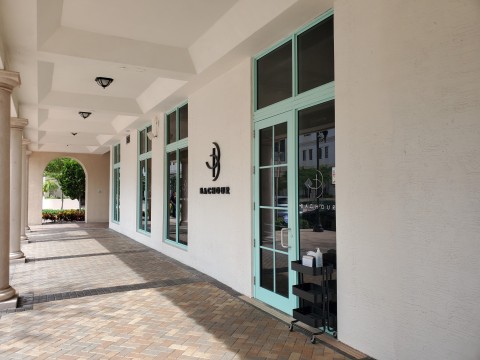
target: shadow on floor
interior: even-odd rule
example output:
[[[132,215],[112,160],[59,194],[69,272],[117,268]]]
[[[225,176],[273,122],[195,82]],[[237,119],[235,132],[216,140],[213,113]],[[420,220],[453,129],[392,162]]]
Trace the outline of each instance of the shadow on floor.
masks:
[[[294,354],[294,358],[305,359],[348,359],[338,352],[333,355],[332,350],[320,344],[312,345],[303,334],[289,332],[287,325],[238,298],[240,294],[227,286],[196,270],[187,266],[108,228],[106,224],[70,224],[59,227],[50,224],[44,227],[37,227],[31,236],[34,243],[56,242],[50,246],[55,246],[57,242],[69,243],[94,240],[107,251],[90,254],[85,253],[59,256],[46,256],[30,260],[36,262],[44,262],[75,259],[99,256],[114,256],[137,275],[136,282],[125,284],[106,284],[100,288],[82,288],[82,284],[72,283],[60,292],[45,294],[36,294],[32,297],[24,299],[24,307],[51,301],[144,289],[152,289],[168,300],[178,319],[179,331],[185,331],[185,344],[196,345],[208,349],[208,341],[202,334],[207,333],[213,336],[238,358],[247,359],[265,359],[269,358],[288,359]],[[182,319],[186,317],[196,324],[189,329],[184,329]]]

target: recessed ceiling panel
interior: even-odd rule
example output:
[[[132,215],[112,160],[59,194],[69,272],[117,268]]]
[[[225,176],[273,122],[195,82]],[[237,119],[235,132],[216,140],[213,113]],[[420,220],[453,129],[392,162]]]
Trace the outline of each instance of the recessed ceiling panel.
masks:
[[[94,112],[90,109],[77,109],[79,110],[65,108],[53,108],[48,110],[48,120],[58,120],[67,122],[91,124],[101,124],[110,125],[113,120],[117,115],[110,113],[98,111],[99,112]],[[89,117],[85,119],[81,117],[77,112],[81,110],[84,111],[92,112],[92,113]]]
[[[68,62],[60,61],[56,62],[53,73],[52,90],[61,92],[94,95],[109,96],[123,98],[136,98],[146,90],[156,78],[149,70],[136,67],[130,67],[114,64],[88,60],[73,59]],[[95,82],[96,76],[110,77],[114,79],[111,85],[104,89]]]
[[[206,31],[227,11],[239,0],[80,0],[64,0],[63,7],[62,26],[92,32],[158,44],[187,48],[201,35]]]

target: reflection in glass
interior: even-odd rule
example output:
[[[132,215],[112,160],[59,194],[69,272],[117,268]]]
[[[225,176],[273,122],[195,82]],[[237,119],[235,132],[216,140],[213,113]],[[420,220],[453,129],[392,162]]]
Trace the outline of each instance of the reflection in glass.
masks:
[[[288,255],[276,252],[275,255],[275,272],[276,270],[275,279],[276,285],[275,292],[280,295],[287,297],[289,296],[289,270]]]
[[[287,123],[280,123],[282,124],[275,125],[274,128],[275,143],[274,148],[274,158],[275,164],[282,164],[286,163],[287,159],[286,145],[287,131]]]
[[[145,193],[146,203],[145,214],[146,218],[145,229],[147,232],[151,232],[151,171],[151,158],[147,158],[149,159],[146,159],[146,182]]]
[[[139,153],[142,154],[146,152],[145,139],[145,129],[139,132]]]
[[[289,278],[287,249],[283,248],[281,244],[281,230],[288,227],[288,174],[286,141],[287,137],[287,123],[281,123],[260,130],[259,139],[259,162],[261,167],[258,174],[259,178],[259,198],[260,204],[259,215],[260,247],[261,272],[260,286],[261,286],[280,295],[288,297],[289,290],[288,285]],[[289,232],[284,231],[284,243],[288,243]]]
[[[177,199],[176,192],[177,170],[176,151],[167,154],[167,170],[168,174],[167,177],[168,181],[167,188],[169,198],[168,207],[168,225],[167,223],[168,231],[168,239],[175,241],[177,237],[176,235],[177,213]]]
[[[272,291],[274,290],[273,283],[273,253],[268,250],[260,249],[260,262],[261,266],[260,273],[260,286],[268,290]]]
[[[188,149],[183,149],[179,151],[180,164],[179,162],[179,188],[180,190],[179,209],[177,209],[178,229],[179,243],[186,245],[188,244]]]
[[[116,219],[119,223],[120,219],[120,195],[121,183],[121,179],[120,168],[118,168],[117,171],[117,182],[116,189],[117,187],[116,198],[117,217]]]
[[[113,177],[113,220],[117,222],[121,221],[120,220],[120,168],[114,168],[113,171],[114,172]]]
[[[183,139],[188,137],[188,103],[180,108],[179,109],[179,140]]]
[[[146,183],[146,161],[141,159],[140,164],[139,170],[140,190],[140,208],[139,229],[144,230],[145,230],[146,218],[146,193],[145,189]]]
[[[269,127],[264,129],[260,130],[260,150],[259,148],[260,156],[260,166],[268,166],[273,164],[272,147],[273,127]]]
[[[285,251],[286,249],[282,247],[281,242],[281,230],[287,228],[288,228],[288,210],[286,207],[283,209],[278,209],[274,210],[275,214],[275,248],[279,250]],[[283,234],[284,238],[284,244],[288,246],[288,232],[285,230]]]
[[[291,40],[285,44],[272,51],[266,55],[257,60],[257,110],[267,106],[288,98],[292,96],[292,47]]]
[[[334,48],[333,25],[333,17],[328,18],[298,36],[298,92],[301,93],[332,81],[334,80]]]
[[[260,190],[260,206],[273,206],[272,185],[272,168],[259,169],[260,173]]]
[[[273,214],[273,210],[269,209],[260,209],[260,245],[265,247],[269,247],[269,248],[273,247],[274,235]]]
[[[167,145],[176,141],[176,111],[173,111],[173,112],[167,115]]]
[[[146,142],[146,152],[150,152],[152,149],[152,142],[151,140],[147,135],[145,140]],[[152,126],[148,126],[146,129],[146,131],[145,135],[152,132]]]
[[[275,206],[284,207],[286,211],[288,204],[288,184],[287,169],[286,165],[281,167],[276,167],[273,169],[274,173],[274,179],[275,183],[274,184]]]
[[[113,146],[113,160],[114,164],[116,164],[120,162],[120,144]]]
[[[335,132],[334,101],[330,101],[298,112],[298,118],[298,174],[299,230],[300,258],[309,251],[313,251],[319,247],[323,254],[329,252],[333,254],[336,250],[336,210],[334,173],[335,167]],[[313,160],[305,159],[299,155],[306,149],[313,149]],[[328,147],[328,157],[319,155]],[[331,261],[335,261],[334,255]]]

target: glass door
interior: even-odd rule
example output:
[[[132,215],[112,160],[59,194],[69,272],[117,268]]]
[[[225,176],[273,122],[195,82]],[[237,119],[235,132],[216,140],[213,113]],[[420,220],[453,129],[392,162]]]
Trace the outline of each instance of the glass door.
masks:
[[[296,303],[296,297],[291,294],[292,285],[296,284],[296,275],[291,270],[290,262],[296,259],[297,249],[296,232],[297,215],[295,211],[295,163],[294,138],[293,112],[287,112],[269,118],[255,124],[255,173],[254,177],[255,189],[255,243],[254,247],[255,255],[255,297],[260,300],[290,315]]]
[[[255,276],[255,297],[260,300],[288,314],[296,307],[298,298],[292,294],[292,286],[298,283],[297,273],[291,271],[291,261],[300,259],[309,252],[319,248],[323,254],[323,261],[336,267],[335,133],[334,100],[279,114],[255,123],[255,168],[254,175],[255,197],[254,204],[255,242],[254,246]],[[333,320],[329,320],[329,324],[336,322],[336,297],[331,299],[329,307]],[[316,283],[318,279],[304,275],[304,282]]]
[[[314,306],[305,299],[300,299],[299,308],[300,313],[313,313],[312,318],[320,319],[325,331],[335,335],[337,327],[337,303],[336,290],[337,286],[336,257],[336,196],[335,173],[335,112],[334,101],[333,100],[298,109],[296,122],[298,159],[296,175],[298,210],[298,233],[299,260],[310,252],[319,249],[323,255],[323,266],[328,266],[332,269],[326,284],[323,277],[304,275],[302,279],[304,283],[316,284],[318,290],[321,285],[328,289],[321,301],[317,302]]]

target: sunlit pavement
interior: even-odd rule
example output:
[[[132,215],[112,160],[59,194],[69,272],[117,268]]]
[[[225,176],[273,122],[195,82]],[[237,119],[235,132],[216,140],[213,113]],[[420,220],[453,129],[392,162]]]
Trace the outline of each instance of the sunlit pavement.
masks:
[[[182,359],[351,359],[321,343],[311,344],[308,337],[298,332],[289,332],[286,324],[240,299],[236,292],[210,278],[124,236],[107,228],[106,224],[75,224],[36,225],[28,235],[31,242],[21,246],[27,258],[27,263],[11,265],[11,284],[20,294],[20,307],[14,312],[0,313],[0,359],[108,359],[113,358],[142,359],[146,358],[159,359],[169,358]]]

